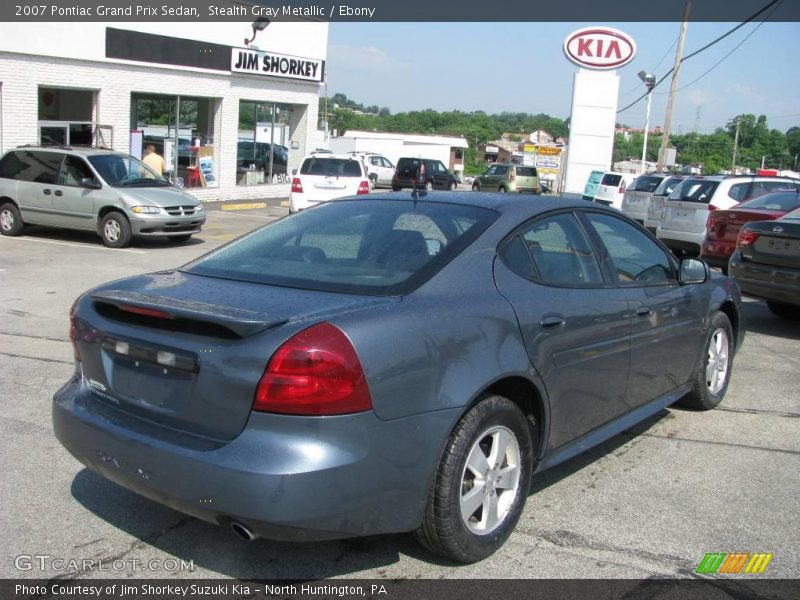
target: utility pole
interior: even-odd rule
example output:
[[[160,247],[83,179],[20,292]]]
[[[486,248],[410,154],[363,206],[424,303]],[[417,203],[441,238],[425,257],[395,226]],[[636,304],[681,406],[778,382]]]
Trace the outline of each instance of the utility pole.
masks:
[[[732,161],[731,174],[734,175],[736,174],[736,159],[738,143],[739,136],[740,130],[740,120],[737,116],[735,120],[736,125],[735,138],[734,143],[733,156]]]
[[[679,75],[686,33],[691,6],[691,0],[687,0],[685,7],[677,48],[671,83],[662,139],[661,148],[659,154],[657,169],[660,173],[664,171],[670,131],[673,106],[678,84]]]

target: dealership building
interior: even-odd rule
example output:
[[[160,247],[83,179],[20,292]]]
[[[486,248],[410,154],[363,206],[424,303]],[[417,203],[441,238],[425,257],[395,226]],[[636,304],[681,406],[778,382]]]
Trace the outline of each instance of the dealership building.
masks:
[[[0,39],[0,152],[28,144],[105,147],[139,156],[152,144],[168,164],[166,175],[179,180],[203,201],[279,198],[289,195],[291,170],[298,168],[304,155],[325,141],[317,126],[319,89],[324,79],[329,24],[315,21],[256,23],[247,21],[206,23],[167,22],[63,23],[7,23]]]

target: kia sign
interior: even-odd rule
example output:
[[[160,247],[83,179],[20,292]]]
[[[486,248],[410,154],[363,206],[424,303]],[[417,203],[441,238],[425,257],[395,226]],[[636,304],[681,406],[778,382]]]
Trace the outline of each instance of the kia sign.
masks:
[[[579,66],[597,70],[608,70],[618,68],[630,62],[635,57],[636,47],[634,40],[623,32],[612,28],[602,27],[591,27],[578,30],[572,33],[564,41],[564,51],[568,59]]]

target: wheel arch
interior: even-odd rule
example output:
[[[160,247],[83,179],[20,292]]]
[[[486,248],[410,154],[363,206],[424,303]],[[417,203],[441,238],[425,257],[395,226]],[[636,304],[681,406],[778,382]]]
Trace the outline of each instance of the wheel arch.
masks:
[[[734,303],[730,300],[725,300],[718,308],[718,310],[727,316],[731,324],[733,330],[734,354],[738,352],[738,348],[740,339],[740,329],[742,325],[741,320],[741,316]]]
[[[7,203],[9,203],[13,205],[18,209],[19,209],[19,204],[15,200],[10,197],[6,196],[0,196],[0,205]]]
[[[123,209],[117,206],[111,205],[106,205],[99,210],[97,214],[97,218],[96,227],[99,235],[103,220],[110,212],[118,212],[130,222],[130,220]]]

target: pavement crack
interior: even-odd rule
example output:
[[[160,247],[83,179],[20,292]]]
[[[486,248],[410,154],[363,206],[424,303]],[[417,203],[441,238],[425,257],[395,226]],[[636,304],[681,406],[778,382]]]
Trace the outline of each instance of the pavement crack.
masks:
[[[4,352],[0,352],[0,356],[1,355],[7,356],[13,358],[18,358],[34,360],[50,363],[55,363],[62,364],[70,365],[74,364],[70,361],[65,361],[56,359],[52,359],[25,355]]]
[[[680,441],[728,447],[737,448],[792,455],[800,455],[800,451],[765,447],[734,443],[730,442],[723,442],[708,440],[685,438],[674,436],[667,436],[657,435],[650,433],[632,433],[626,432],[622,434],[633,437],[639,436],[674,441]]]
[[[62,342],[68,343],[71,340],[64,338],[59,338],[47,336],[42,336],[26,334],[15,332],[4,331],[0,330],[0,335],[4,335],[34,339],[39,339],[51,341]]]
[[[719,406],[714,409],[718,411],[739,413],[776,416],[790,418],[800,418],[800,413],[757,409],[730,407],[719,407]]]

